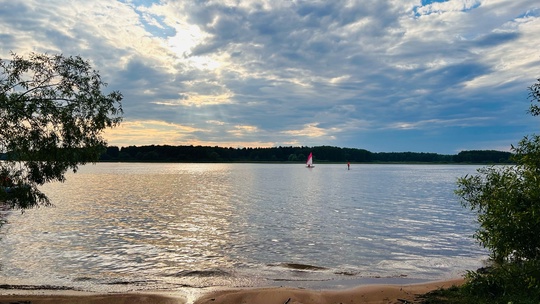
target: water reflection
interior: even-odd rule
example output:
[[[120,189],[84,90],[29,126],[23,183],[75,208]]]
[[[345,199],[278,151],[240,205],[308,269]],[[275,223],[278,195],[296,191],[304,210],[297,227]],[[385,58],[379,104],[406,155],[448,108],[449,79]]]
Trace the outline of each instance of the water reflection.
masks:
[[[456,178],[475,171],[475,167],[459,166],[355,166],[350,172],[338,165],[321,165],[309,171],[301,166],[273,164],[99,164],[84,167],[64,184],[49,184],[43,189],[57,206],[9,215],[9,224],[2,228],[0,254],[5,265],[0,272],[3,281],[74,286],[94,290],[110,286],[137,289],[174,288],[181,286],[236,285],[240,286],[299,280],[332,280],[343,277],[406,276],[414,278],[439,279],[478,265],[485,254],[469,237],[473,233],[475,225],[473,217],[460,207],[453,195]],[[288,265],[310,265],[316,268],[291,269]]]

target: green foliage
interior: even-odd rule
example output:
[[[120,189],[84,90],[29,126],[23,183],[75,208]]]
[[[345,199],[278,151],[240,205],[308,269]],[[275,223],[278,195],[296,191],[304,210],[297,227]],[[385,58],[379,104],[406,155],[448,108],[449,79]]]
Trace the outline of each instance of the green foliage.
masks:
[[[518,262],[501,264],[491,268],[486,272],[467,272],[467,282],[462,289],[462,293],[470,298],[483,299],[482,303],[540,303],[540,262],[536,260]]]
[[[507,304],[511,303],[516,304],[535,304],[540,303],[540,298],[536,289],[532,286],[521,284],[525,279],[523,275],[523,270],[528,270],[533,269],[532,265],[521,268],[500,270],[496,273],[480,274],[476,272],[469,272],[467,275],[467,282],[463,285],[459,287],[455,286],[445,289],[440,289],[432,291],[423,295],[419,296],[419,303],[426,304]]]
[[[420,303],[425,304],[477,304],[482,303],[477,299],[468,295],[463,293],[463,289],[456,286],[454,286],[446,289],[438,289],[430,292],[419,297]]]
[[[537,83],[532,85],[529,89],[529,97],[532,103],[533,102],[540,102],[540,79],[536,79],[539,81]],[[529,109],[529,113],[534,116],[536,116],[540,115],[540,107],[536,104],[532,104]]]
[[[516,147],[512,146],[514,160],[516,165],[512,166],[480,168],[477,175],[467,176],[458,180],[458,188],[456,192],[464,206],[476,212],[480,226],[475,235],[476,239],[489,250],[494,263],[489,272],[468,272],[468,281],[463,290],[472,297],[483,299],[481,303],[540,303],[540,139],[537,135],[525,136]],[[540,82],[530,87],[532,102],[540,102]],[[532,104],[529,112],[535,116],[540,114],[537,104]]]
[[[256,161],[271,162],[305,162],[308,154],[312,151],[316,162],[341,162],[370,163],[375,162],[384,163],[388,162],[397,163],[401,162],[414,163],[457,163],[461,162],[492,163],[508,162],[512,153],[496,151],[466,151],[469,157],[465,160],[461,160],[457,155],[444,155],[433,153],[401,152],[375,153],[363,149],[334,147],[330,146],[300,147],[243,148],[233,148],[202,146],[185,146],[151,145],[149,146],[110,147],[101,155],[101,160],[108,161],[150,161],[173,162],[246,162]]]
[[[485,150],[472,150],[468,151],[462,151],[457,154],[454,158],[454,162],[479,163],[511,163],[512,153],[503,151]]]
[[[65,57],[61,55],[31,54],[26,58],[12,54],[12,60],[0,60],[0,152],[4,161],[0,162],[0,201],[12,208],[30,208],[42,204],[50,204],[47,198],[37,187],[51,181],[64,181],[64,174],[70,169],[75,172],[79,165],[97,160],[107,144],[100,134],[105,129],[120,124],[122,111],[121,105],[122,93],[115,91],[105,95],[100,91],[106,86],[96,71],[92,70],[88,62],[78,57]]]
[[[477,215],[480,226],[476,233],[475,237],[482,245],[490,250],[491,256],[496,262],[519,261],[530,259],[536,259],[540,257],[540,211],[539,197],[540,191],[540,183],[538,183],[538,175],[534,175],[531,171],[522,166],[510,166],[501,168],[493,167],[478,169],[479,175],[469,176],[459,179],[457,194],[461,197],[463,205],[477,211]]]
[[[366,150],[325,146],[311,147],[284,147],[258,148],[233,148],[202,146],[182,146],[160,145],[151,145],[149,146],[136,146],[122,147],[121,149],[111,147],[102,156],[102,160],[129,161],[155,161],[178,162],[249,162],[253,161],[270,162],[305,162],[310,152],[312,151],[317,161],[330,162],[344,162],[348,161],[359,162],[370,162],[372,153]]]
[[[478,175],[465,177],[458,180],[458,188],[456,192],[461,199],[462,204],[477,212],[480,227],[475,236],[481,244],[490,250],[493,259],[499,263],[540,259],[540,197],[540,137],[536,135],[524,137],[519,143],[517,147],[512,146],[514,160],[517,165],[498,168],[494,167],[482,168],[478,170]],[[536,84],[531,95],[539,102],[538,85]],[[530,106],[530,112],[536,115],[536,104]]]

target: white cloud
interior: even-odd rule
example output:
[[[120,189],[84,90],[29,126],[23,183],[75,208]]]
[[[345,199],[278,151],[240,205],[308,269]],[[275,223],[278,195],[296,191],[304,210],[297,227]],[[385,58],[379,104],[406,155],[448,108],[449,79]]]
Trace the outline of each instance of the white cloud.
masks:
[[[421,7],[418,1],[292,1],[153,1],[141,6],[137,1],[27,1],[21,2],[3,1],[0,16],[1,58],[9,57],[9,51],[23,54],[31,51],[79,55],[91,61],[112,90],[121,90],[125,97],[126,126],[108,135],[112,144],[185,143],[204,143],[235,146],[278,145],[284,143],[385,147],[391,146],[391,137],[380,132],[427,132],[434,127],[442,134],[460,133],[454,146],[464,147],[475,142],[492,128],[502,137],[513,138],[518,127],[525,132],[533,129],[528,120],[521,119],[527,106],[526,89],[538,77],[540,33],[540,9],[537,1],[475,0],[436,1]],[[410,150],[423,150],[421,141],[410,140]],[[501,124],[512,124],[512,132],[501,133]],[[451,136],[441,136],[441,140],[450,140]]]

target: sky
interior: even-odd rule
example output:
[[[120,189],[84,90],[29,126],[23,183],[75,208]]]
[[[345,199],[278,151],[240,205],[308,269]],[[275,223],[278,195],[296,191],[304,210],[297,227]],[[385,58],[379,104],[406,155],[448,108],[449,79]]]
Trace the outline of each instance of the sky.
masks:
[[[23,56],[33,52],[71,56],[79,55],[90,63],[108,85],[103,93],[119,90],[123,95],[124,119],[120,127],[106,131],[104,135],[110,145],[195,145],[228,147],[331,146],[366,149],[373,152],[423,152],[453,154],[463,150],[508,150],[526,135],[538,132],[538,119],[526,113],[530,103],[528,88],[540,78],[540,2],[536,0],[453,0],[447,1],[373,0],[213,0],[157,1],[129,0],[0,0],[0,59],[10,59],[10,51]]]

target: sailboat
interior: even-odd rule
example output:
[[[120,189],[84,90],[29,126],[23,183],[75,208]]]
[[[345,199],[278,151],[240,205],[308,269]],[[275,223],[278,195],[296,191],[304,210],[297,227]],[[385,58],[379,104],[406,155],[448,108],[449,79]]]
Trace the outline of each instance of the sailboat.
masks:
[[[307,168],[312,168],[314,167],[313,162],[312,152],[310,152],[310,153],[307,160],[306,165]]]

